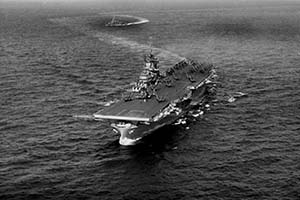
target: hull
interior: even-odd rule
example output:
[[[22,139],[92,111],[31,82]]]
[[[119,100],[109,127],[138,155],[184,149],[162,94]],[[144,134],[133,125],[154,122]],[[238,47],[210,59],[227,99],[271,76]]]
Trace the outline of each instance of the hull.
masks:
[[[134,145],[140,140],[144,137],[161,128],[170,125],[174,123],[179,119],[187,115],[189,111],[193,110],[204,104],[206,101],[207,89],[206,85],[204,85],[195,91],[194,90],[193,96],[185,101],[181,102],[179,102],[181,103],[174,108],[176,108],[172,113],[172,111],[166,115],[162,118],[155,122],[145,123],[138,123],[132,128],[128,131],[127,132],[123,132],[116,127],[115,128],[120,134],[120,138],[119,143],[122,145]]]
[[[185,101],[181,102],[175,109],[158,120],[156,121],[152,121],[144,120],[146,121],[139,120],[141,121],[127,120],[128,121],[120,120],[111,120],[114,121],[110,124],[114,131],[120,135],[119,144],[126,146],[136,145],[141,139],[159,129],[166,126],[174,124],[177,120],[185,116],[192,110],[197,109],[205,104],[207,100],[208,88],[206,84],[202,84],[204,85],[194,91],[193,96]],[[97,115],[94,116],[97,117]]]

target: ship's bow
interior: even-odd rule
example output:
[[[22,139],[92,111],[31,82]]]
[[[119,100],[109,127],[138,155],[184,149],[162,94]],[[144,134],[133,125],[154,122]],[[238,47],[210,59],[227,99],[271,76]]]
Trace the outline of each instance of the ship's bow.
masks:
[[[111,125],[116,132],[120,134],[119,142],[121,145],[128,146],[133,145],[141,138],[136,138],[134,139],[130,138],[130,134],[132,134],[137,127],[137,126],[130,123],[113,123]]]

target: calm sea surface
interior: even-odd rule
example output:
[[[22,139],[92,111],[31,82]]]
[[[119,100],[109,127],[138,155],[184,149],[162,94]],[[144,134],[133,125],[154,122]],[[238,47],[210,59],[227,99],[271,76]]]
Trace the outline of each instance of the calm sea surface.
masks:
[[[0,9],[0,199],[131,199],[300,199],[300,11],[300,5],[275,7],[241,7],[221,9],[216,8],[185,10],[130,12],[125,13],[150,19],[150,23],[142,25],[123,28],[111,28],[103,26],[109,17],[100,10],[81,13],[70,10]],[[142,144],[134,147],[123,147],[118,144],[118,136],[106,123],[75,117],[79,115],[89,115],[104,107],[103,103],[120,97],[124,87],[134,81],[141,70],[144,55],[149,49],[150,44],[164,66],[169,66],[184,57],[211,62],[216,65],[219,78],[217,100],[203,116],[189,121],[187,125],[168,127],[144,140]],[[227,100],[237,91],[249,94],[232,102]]]

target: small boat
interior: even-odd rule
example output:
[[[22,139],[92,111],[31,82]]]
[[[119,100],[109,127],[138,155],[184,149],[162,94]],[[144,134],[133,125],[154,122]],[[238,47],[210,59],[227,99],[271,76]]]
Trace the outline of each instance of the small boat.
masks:
[[[123,22],[121,21],[116,19],[116,16],[113,16],[112,20],[105,25],[106,26],[111,27],[126,26],[129,24],[125,22]]]
[[[119,16],[114,15],[111,21],[105,24],[105,26],[110,27],[122,27],[126,26],[137,25],[147,23],[149,22],[149,20],[141,17],[130,16],[126,15],[117,15]],[[127,19],[129,18],[133,18],[137,21],[130,22],[124,19],[128,18]],[[118,17],[120,19],[115,19]],[[124,18],[123,20],[121,19]]]

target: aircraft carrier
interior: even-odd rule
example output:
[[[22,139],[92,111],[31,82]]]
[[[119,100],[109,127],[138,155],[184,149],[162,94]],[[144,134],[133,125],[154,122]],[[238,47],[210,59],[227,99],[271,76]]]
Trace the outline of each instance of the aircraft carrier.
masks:
[[[131,88],[124,93],[122,99],[103,109],[94,114],[95,120],[104,120],[109,122],[114,131],[120,134],[119,144],[124,145],[133,145],[140,141],[143,137],[164,126],[172,124],[182,117],[186,115],[192,110],[204,104],[207,98],[209,89],[212,83],[210,79],[214,76],[215,72],[212,64],[204,63],[198,63],[192,60],[185,59],[173,66],[165,70],[161,70],[159,66],[159,60],[151,53],[144,57],[145,64],[142,71],[137,81],[133,84]]]

